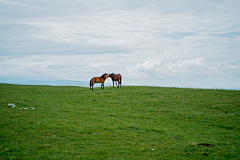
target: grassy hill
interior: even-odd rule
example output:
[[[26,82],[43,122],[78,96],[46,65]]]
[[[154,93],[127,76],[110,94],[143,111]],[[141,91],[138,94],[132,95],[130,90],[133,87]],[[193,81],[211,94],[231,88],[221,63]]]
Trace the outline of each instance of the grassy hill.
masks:
[[[93,91],[83,87],[53,86],[32,86],[0,84],[0,159],[238,159],[240,156],[240,119],[239,115],[240,107],[240,90],[218,90],[175,88],[129,86],[120,88],[105,87],[105,91],[95,87]],[[12,103],[16,105],[15,107],[8,107],[8,103]]]

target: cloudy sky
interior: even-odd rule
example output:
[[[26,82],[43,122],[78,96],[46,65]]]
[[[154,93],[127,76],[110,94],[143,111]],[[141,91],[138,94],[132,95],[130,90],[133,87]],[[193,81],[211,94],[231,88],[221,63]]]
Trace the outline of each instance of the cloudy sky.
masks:
[[[123,77],[123,84],[131,84],[161,86],[206,87],[219,87],[240,86],[240,0],[168,0],[123,0],[119,1],[107,0],[93,0],[89,1],[79,0],[0,0],[0,82],[19,80],[25,81],[30,80],[62,80],[89,81],[92,77],[101,75],[105,73],[121,73]],[[107,82],[112,82],[109,78]]]

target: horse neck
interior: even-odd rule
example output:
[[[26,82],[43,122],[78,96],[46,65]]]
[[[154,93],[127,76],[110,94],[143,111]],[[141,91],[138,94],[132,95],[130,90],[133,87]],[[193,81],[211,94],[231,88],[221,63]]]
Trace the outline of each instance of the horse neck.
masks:
[[[105,81],[107,77],[103,76],[102,77],[104,80]]]

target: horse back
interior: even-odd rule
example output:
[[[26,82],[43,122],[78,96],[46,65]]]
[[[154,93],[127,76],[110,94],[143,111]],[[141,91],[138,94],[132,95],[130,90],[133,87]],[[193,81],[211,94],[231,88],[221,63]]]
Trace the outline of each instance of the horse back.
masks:
[[[100,83],[104,82],[104,79],[101,77],[93,77],[92,80],[94,83]]]
[[[121,79],[121,75],[119,74],[113,74],[111,77],[113,81],[117,81]]]

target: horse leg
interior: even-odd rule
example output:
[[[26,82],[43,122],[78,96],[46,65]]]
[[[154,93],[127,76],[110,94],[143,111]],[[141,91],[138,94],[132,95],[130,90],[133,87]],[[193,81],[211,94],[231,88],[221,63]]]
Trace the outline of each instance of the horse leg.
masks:
[[[103,90],[104,88],[104,82],[102,82]],[[101,88],[102,90],[102,87]]]
[[[115,81],[116,85],[117,88],[117,81]]]
[[[93,91],[93,87],[95,83],[96,82],[92,82],[92,89]]]
[[[116,83],[117,88],[119,88],[119,82],[117,80]]]
[[[113,83],[113,89],[114,87],[114,81],[112,81]]]

